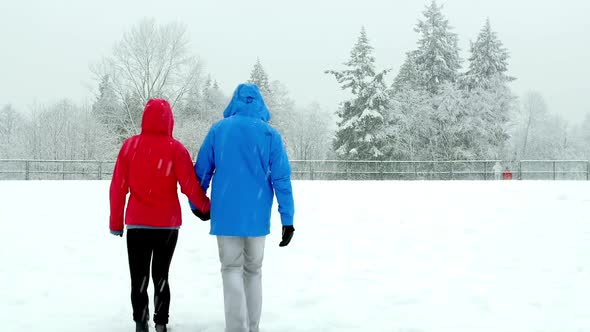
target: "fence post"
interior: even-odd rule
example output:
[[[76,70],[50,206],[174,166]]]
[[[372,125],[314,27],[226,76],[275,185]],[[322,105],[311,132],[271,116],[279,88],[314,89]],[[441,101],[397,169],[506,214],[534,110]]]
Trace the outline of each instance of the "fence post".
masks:
[[[487,180],[487,162],[484,161],[483,174],[484,172],[484,180]]]
[[[62,180],[65,180],[65,171],[66,163],[64,160],[62,163]]]
[[[100,161],[98,161],[98,180],[102,180],[102,162]]]
[[[430,176],[429,180],[436,180],[436,176],[438,176],[434,173],[436,173],[436,169],[437,163],[433,161],[431,164],[432,164],[432,166],[430,172]]]
[[[313,163],[311,162],[309,162],[310,170],[310,179],[313,180],[314,180],[314,174]]]
[[[418,180],[417,167],[417,163],[415,162],[413,162],[414,169],[414,173],[415,177],[414,180]]]
[[[454,180],[453,164],[454,164],[452,160],[450,163],[450,179],[453,180]]]
[[[556,180],[556,162],[554,159],[553,164],[553,180]]]
[[[25,163],[25,180],[30,180],[30,164],[29,160],[26,160]]]
[[[347,180],[350,180],[351,175],[350,170],[350,165],[347,161],[346,163],[346,176]]]
[[[522,162],[520,159],[518,162],[518,166],[519,180],[522,180]]]

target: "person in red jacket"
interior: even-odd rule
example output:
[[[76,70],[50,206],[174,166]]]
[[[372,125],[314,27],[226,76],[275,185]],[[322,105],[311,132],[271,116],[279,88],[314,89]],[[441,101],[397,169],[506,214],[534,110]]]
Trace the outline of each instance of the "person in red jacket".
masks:
[[[178,231],[182,222],[180,205],[177,190],[177,183],[180,184],[181,191],[206,216],[210,211],[210,201],[201,187],[194,172],[191,158],[185,147],[172,137],[173,123],[173,115],[169,103],[163,99],[151,99],[146,104],[143,115],[141,134],[128,138],[123,144],[116,162],[110,188],[110,230],[112,234],[122,236],[125,223],[127,227],[127,248],[131,279],[131,299],[133,310],[133,318],[136,323],[136,331],[148,332],[149,313],[147,288],[149,283],[150,262],[152,266],[152,276],[154,284],[154,321],[158,332],[166,331],[169,318],[170,294],[168,279],[169,268],[178,237]],[[131,192],[126,211],[125,210],[126,195]]]

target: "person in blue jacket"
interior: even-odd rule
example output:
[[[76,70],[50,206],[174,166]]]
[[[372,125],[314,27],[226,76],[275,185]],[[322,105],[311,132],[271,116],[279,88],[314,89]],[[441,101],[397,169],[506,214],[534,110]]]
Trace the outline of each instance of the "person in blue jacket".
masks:
[[[261,271],[266,235],[270,234],[270,220],[274,194],[277,198],[282,225],[282,240],[278,246],[287,246],[293,237],[294,204],[290,177],[291,169],[280,133],[268,124],[270,114],[257,86],[253,84],[240,84],[236,89],[232,99],[224,112],[224,119],[218,122],[211,127],[198,153],[195,170],[199,183],[206,192],[212,179],[210,216],[202,213],[191,205],[194,214],[204,220],[211,219],[210,234],[217,237],[223,283],[226,331],[244,331],[255,332],[259,331],[262,301]]]

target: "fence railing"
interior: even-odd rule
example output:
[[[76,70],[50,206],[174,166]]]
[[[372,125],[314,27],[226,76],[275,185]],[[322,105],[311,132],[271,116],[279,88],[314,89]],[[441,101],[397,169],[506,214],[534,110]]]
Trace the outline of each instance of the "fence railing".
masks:
[[[507,169],[513,179],[522,180],[590,180],[590,162],[586,160],[531,160],[511,161],[489,160],[468,160],[466,161],[291,161],[294,178],[312,180],[492,180],[501,175],[494,171],[495,163],[499,162],[503,172]]]
[[[494,180],[499,175],[494,170],[494,165],[499,161],[503,170],[507,168],[513,179],[522,180],[590,180],[590,162],[586,160],[532,160],[510,161],[486,160],[451,161],[351,161],[329,160],[291,160],[292,178],[296,180]],[[110,179],[114,168],[114,161],[47,160],[30,160],[18,159],[0,160],[0,180],[97,180]]]
[[[0,180],[95,180],[110,179],[113,172],[115,161],[80,160],[35,160],[13,159],[4,160],[0,159]]]

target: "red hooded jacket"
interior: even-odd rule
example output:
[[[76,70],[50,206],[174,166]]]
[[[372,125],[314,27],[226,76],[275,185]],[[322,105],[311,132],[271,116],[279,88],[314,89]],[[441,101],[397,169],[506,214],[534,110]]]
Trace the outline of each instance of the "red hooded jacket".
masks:
[[[110,187],[110,231],[115,232],[123,231],[124,220],[127,225],[168,228],[173,228],[181,226],[181,210],[177,190],[177,183],[179,183],[181,190],[198,209],[205,213],[210,210],[210,202],[197,180],[189,153],[183,145],[172,137],[173,123],[173,116],[171,108],[168,102],[162,99],[152,99],[146,104],[143,115],[141,134],[129,138],[124,142],[117,159]],[[131,192],[124,218],[126,195]]]

